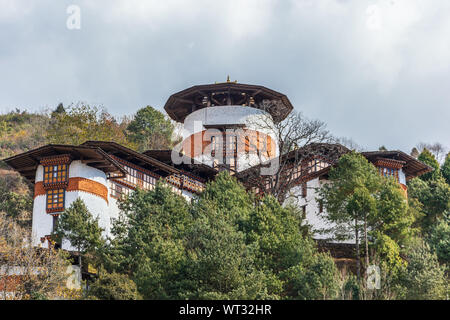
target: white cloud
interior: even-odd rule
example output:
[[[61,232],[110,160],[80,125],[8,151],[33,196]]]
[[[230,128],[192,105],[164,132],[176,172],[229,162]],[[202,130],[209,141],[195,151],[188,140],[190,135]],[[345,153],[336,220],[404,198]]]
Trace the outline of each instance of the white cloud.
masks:
[[[450,141],[449,130],[438,125],[450,117],[448,105],[450,98],[446,85],[450,80],[450,0],[243,0],[216,1],[206,0],[66,0],[50,1],[0,0],[0,69],[5,76],[0,79],[0,112],[20,105],[36,109],[62,101],[68,103],[79,100],[104,104],[115,114],[131,113],[148,103],[160,108],[170,94],[191,85],[225,80],[227,74],[241,82],[262,84],[287,94],[295,106],[306,114],[327,121],[336,135],[354,137],[358,142],[370,148],[375,143],[415,143],[427,134],[423,130],[410,128],[433,127],[435,140]],[[76,3],[81,9],[82,28],[76,32],[66,29],[66,7]],[[383,127],[386,122],[385,114],[395,115],[399,119],[393,128]],[[419,112],[425,105],[441,117],[435,118],[431,112]]]

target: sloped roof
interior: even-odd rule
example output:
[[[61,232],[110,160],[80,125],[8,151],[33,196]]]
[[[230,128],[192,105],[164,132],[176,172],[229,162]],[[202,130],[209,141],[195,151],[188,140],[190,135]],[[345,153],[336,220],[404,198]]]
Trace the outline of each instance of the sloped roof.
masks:
[[[17,171],[28,180],[34,183],[36,170],[42,158],[55,155],[69,154],[73,160],[80,160],[89,161],[89,165],[98,169],[106,173],[119,173],[126,174],[126,172],[119,163],[98,147],[92,146],[80,146],[68,145],[50,144],[13,156],[3,160],[11,167]]]
[[[179,173],[179,170],[172,166],[150,156],[133,150],[129,148],[123,146],[115,142],[109,141],[87,141],[82,144],[84,146],[93,146],[98,147],[108,153],[135,164],[139,166],[150,170],[155,172],[162,176],[166,176],[175,173]]]
[[[147,150],[142,153],[146,155],[173,166],[179,169],[184,171],[184,173],[191,173],[200,177],[201,178],[208,180],[212,179],[218,172],[213,168],[198,161],[180,153],[179,155],[183,160],[181,164],[174,164],[172,160],[172,150],[167,149],[165,150]]]
[[[399,150],[394,150],[390,151],[381,151],[361,152],[369,161],[373,162],[380,158],[386,158],[405,162],[402,169],[405,174],[407,180],[408,180],[434,170],[433,168],[427,165],[413,157]]]
[[[203,97],[226,92],[234,96],[240,96],[241,98],[245,96],[252,97],[255,101],[255,108],[264,100],[276,100],[282,103],[267,111],[271,114],[274,121],[279,122],[286,118],[289,113],[294,109],[286,95],[260,85],[255,85],[243,84],[232,82],[224,82],[215,84],[197,85],[186,89],[171,95],[165,104],[164,108],[168,115],[174,120],[179,122],[183,122],[187,115],[191,114],[194,105],[197,110],[207,107],[201,104]],[[218,104],[222,106],[227,104]]]

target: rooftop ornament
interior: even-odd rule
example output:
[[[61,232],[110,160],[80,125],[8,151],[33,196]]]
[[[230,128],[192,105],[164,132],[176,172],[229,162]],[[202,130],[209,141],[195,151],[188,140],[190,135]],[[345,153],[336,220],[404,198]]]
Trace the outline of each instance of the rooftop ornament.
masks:
[[[246,106],[261,109],[267,111],[272,117],[275,122],[279,122],[285,119],[289,113],[294,109],[286,95],[262,86],[257,85],[241,84],[236,81],[231,81],[229,75],[226,82],[194,86],[171,95],[165,104],[164,108],[168,115],[174,120],[178,122],[183,122],[187,115],[203,108],[210,107],[231,105],[238,106]],[[276,102],[268,111],[263,104],[263,101],[271,101]]]

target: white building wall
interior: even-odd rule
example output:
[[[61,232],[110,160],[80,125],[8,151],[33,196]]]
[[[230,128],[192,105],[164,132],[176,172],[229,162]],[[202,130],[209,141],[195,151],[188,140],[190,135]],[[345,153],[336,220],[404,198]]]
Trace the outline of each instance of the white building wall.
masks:
[[[190,114],[185,118],[184,125],[183,140],[193,134],[205,130],[204,125],[245,124],[247,128],[267,134],[271,135],[272,132],[267,128],[267,123],[272,123],[270,114],[262,110],[253,107],[235,106],[213,106],[215,107],[204,108],[196,111]],[[274,139],[277,137],[271,137]]]
[[[32,225],[32,241],[33,245],[38,246],[41,244],[40,238],[51,233],[53,226],[53,220],[52,216],[46,213],[46,195],[40,195],[34,198],[33,206]],[[43,182],[43,166],[39,164],[36,170],[35,182]]]
[[[271,115],[264,111],[253,107],[235,106],[216,106],[198,110],[188,115],[184,121],[183,140],[196,133],[206,130],[205,125],[225,125],[244,124],[245,128],[263,133],[271,136],[273,142],[277,145],[277,138],[270,129],[273,124]],[[270,159],[267,157],[260,157],[255,154],[238,154],[237,165],[236,170],[239,172],[261,163]],[[213,166],[213,158],[209,155],[203,154],[193,158],[196,160],[209,166]],[[279,152],[277,147],[275,147],[275,157],[277,157]]]
[[[109,234],[111,226],[110,219],[110,212],[108,203],[102,197],[83,191],[65,191],[65,208],[67,208],[79,197],[83,200],[89,210],[94,218],[99,218],[99,226],[105,229],[104,235]],[[37,246],[41,244],[40,238],[52,234],[53,228],[53,219],[52,215],[46,212],[46,195],[40,195],[34,198],[33,209],[32,230],[33,244]],[[84,164],[79,159],[71,163],[69,167],[69,178],[81,177],[95,181],[107,187],[107,181],[105,173],[102,171]],[[36,171],[36,175],[35,182],[43,182],[43,166],[39,165]],[[63,249],[74,250],[66,240],[63,244]],[[47,247],[47,242],[43,245]]]
[[[313,238],[319,240],[332,239],[332,234],[328,233],[325,234],[319,233],[319,230],[332,228],[335,224],[329,222],[324,219],[326,212],[324,207],[322,214],[320,211],[318,199],[319,199],[319,193],[318,191],[324,183],[327,183],[327,180],[319,180],[319,177],[307,182],[307,195],[305,198],[301,197],[302,187],[301,185],[294,187],[291,192],[293,196],[289,197],[286,201],[294,204],[300,208],[306,204],[306,221],[311,227],[312,234]],[[338,241],[341,243],[355,243],[351,239],[346,241]]]
[[[402,169],[399,169],[398,173],[399,177],[399,183],[405,185],[406,187],[406,177]]]
[[[103,236],[111,236],[112,220],[118,218],[120,212],[117,199],[111,197],[111,184],[107,179],[105,173],[102,171],[84,164],[81,161],[77,160],[71,163],[69,167],[69,178],[74,178],[79,177],[89,179],[97,182],[108,188],[108,201],[97,195],[82,191],[65,191],[65,208],[68,208],[77,198],[81,198],[94,218],[99,218],[99,226],[104,229]],[[33,245],[37,246],[41,245],[41,237],[52,234],[53,228],[53,215],[46,213],[46,195],[40,195],[34,198],[33,208],[32,229]],[[40,164],[37,169],[36,174],[36,182],[43,182],[43,168]],[[183,189],[180,193],[186,200],[190,201],[194,196],[194,194]],[[77,249],[71,246],[68,241],[63,241],[62,248],[71,251],[76,251]],[[47,241],[43,246],[48,247]]]
[[[40,195],[34,198],[33,206],[32,225],[32,242],[34,246],[39,246],[41,243],[40,238],[45,236],[51,234],[53,226],[53,219],[52,215],[46,213],[46,195]]]
[[[89,211],[92,215],[94,219],[99,218],[99,226],[104,229],[103,235],[104,237],[109,234],[110,230],[110,219],[109,208],[107,202],[102,198],[96,195],[91,194],[83,191],[70,191],[66,192],[65,199],[65,208],[69,208],[72,203],[79,197],[85,204]],[[76,250],[76,248],[71,247],[68,242],[64,242],[62,248],[68,250]]]
[[[82,163],[81,160],[76,160],[71,162],[69,169],[69,178],[76,177],[80,177],[92,180],[107,186],[107,181],[106,174],[102,171],[93,167],[87,165]]]

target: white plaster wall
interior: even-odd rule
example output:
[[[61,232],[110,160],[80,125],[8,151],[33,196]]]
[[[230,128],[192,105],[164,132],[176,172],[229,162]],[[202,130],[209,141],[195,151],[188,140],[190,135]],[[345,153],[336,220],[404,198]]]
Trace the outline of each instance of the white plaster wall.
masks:
[[[195,194],[190,192],[186,190],[182,190],[181,195],[189,202],[194,198]]]
[[[35,178],[35,182],[38,182],[43,181],[43,167],[42,165],[38,165],[36,172]]]
[[[306,221],[311,227],[314,239],[331,239],[333,234],[319,234],[317,230],[324,229],[329,229],[335,225],[326,221],[322,216],[326,215],[325,207],[323,212],[319,214],[319,204],[317,200],[319,197],[318,191],[323,184],[328,182],[325,180],[319,180],[319,177],[312,180],[307,182],[307,196],[304,198],[300,196],[302,188],[301,185],[296,187],[292,188],[292,192],[295,196],[288,198],[285,203],[290,202],[296,204],[300,208],[304,205],[306,205]],[[351,239],[346,241],[338,241],[341,243],[355,243]]]
[[[69,178],[76,177],[80,177],[89,179],[100,183],[106,186],[107,186],[107,183],[106,174],[102,171],[95,168],[82,163],[80,160],[75,160],[70,164],[69,171]]]
[[[247,128],[271,135],[271,131],[266,128],[268,126],[261,120],[263,116],[265,120],[271,123],[272,119],[270,114],[262,110],[251,107],[235,106],[217,106],[213,107],[205,108],[196,111],[190,114],[185,118],[184,125],[183,140],[195,133],[205,130],[204,125],[240,124],[245,124]],[[200,126],[195,122],[203,124]],[[274,139],[277,137],[271,137]]]
[[[277,145],[277,140],[272,131],[267,127],[267,123],[273,124],[270,114],[262,110],[250,107],[236,106],[214,106],[216,107],[204,108],[196,111],[188,115],[184,122],[183,140],[193,134],[205,130],[204,125],[240,124],[245,124],[246,128],[270,135],[273,140]],[[255,154],[248,155],[238,155],[237,170],[239,172],[256,165],[269,159],[265,157],[260,158]],[[198,161],[213,167],[213,161],[210,155],[201,155],[194,158]],[[278,148],[275,148],[276,156],[278,156]]]
[[[252,154],[248,153],[250,154],[238,154],[237,157],[237,166],[236,170],[239,172],[269,160],[269,158],[267,157],[262,156],[260,157],[256,154]],[[195,160],[212,167],[213,165],[213,159],[210,155],[206,154],[203,154],[193,158]]]
[[[399,178],[399,182],[404,185],[406,185],[406,177],[402,169],[401,168],[398,172]]]
[[[99,217],[99,226],[105,229],[104,235],[109,234],[111,225],[110,222],[110,212],[108,204],[103,198],[83,191],[65,191],[65,208],[67,208],[79,197],[83,200],[94,218]],[[40,238],[46,235],[50,235],[53,230],[53,219],[52,215],[46,212],[46,195],[39,195],[34,200],[33,207],[32,230],[33,244],[37,246],[41,245]],[[106,174],[102,171],[84,164],[81,161],[77,160],[71,163],[69,167],[69,178],[78,177],[86,178],[97,182],[107,186]],[[43,167],[39,165],[36,172],[35,182],[43,181]],[[67,241],[63,241],[63,249],[74,250]],[[47,243],[43,244],[46,248]]]
[[[69,167],[69,178],[77,177],[81,177],[89,179],[105,185],[108,189],[108,202],[101,197],[84,191],[65,191],[65,208],[68,208],[77,198],[81,198],[94,218],[99,218],[99,226],[104,229],[103,236],[111,236],[112,219],[118,218],[120,212],[117,200],[110,196],[111,186],[104,172],[95,168],[88,166],[80,161],[73,161]],[[51,214],[47,214],[46,209],[46,195],[41,195],[34,198],[33,209],[32,229],[33,239],[33,245],[37,246],[41,246],[40,238],[46,235],[50,235],[53,230],[53,218]],[[38,166],[36,173],[36,181],[43,181],[43,166]],[[71,246],[69,241],[65,240],[62,244],[62,249],[73,251],[78,250]],[[184,190],[180,193],[189,201],[194,197],[193,193]],[[47,247],[47,242],[42,246]]]
[[[103,236],[106,236],[110,231],[110,218],[108,205],[106,201],[102,198],[96,195],[81,191],[71,191],[65,193],[65,208],[69,208],[72,203],[79,197],[83,201],[94,218],[99,218],[99,226],[104,229]],[[63,244],[62,248],[68,250],[77,250],[72,247],[67,242]]]
[[[32,227],[32,242],[35,247],[41,245],[40,238],[46,235],[51,234],[53,226],[53,219],[51,215],[46,213],[46,195],[40,195],[34,198],[33,206]],[[46,248],[46,242],[45,245]]]
[[[119,216],[120,212],[117,199],[110,197],[110,195],[109,196],[109,213],[110,223],[110,227],[112,227],[112,219],[117,219]],[[110,193],[110,191],[108,191],[109,195]],[[110,233],[107,234],[110,236]]]

